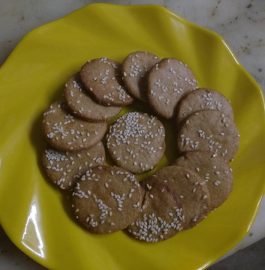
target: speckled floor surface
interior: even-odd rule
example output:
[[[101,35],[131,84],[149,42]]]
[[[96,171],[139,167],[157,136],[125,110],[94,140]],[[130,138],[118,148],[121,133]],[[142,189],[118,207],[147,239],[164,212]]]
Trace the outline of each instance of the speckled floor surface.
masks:
[[[265,239],[259,241],[245,249],[244,249],[216,264],[209,268],[207,269],[210,270],[264,270],[265,268]]]

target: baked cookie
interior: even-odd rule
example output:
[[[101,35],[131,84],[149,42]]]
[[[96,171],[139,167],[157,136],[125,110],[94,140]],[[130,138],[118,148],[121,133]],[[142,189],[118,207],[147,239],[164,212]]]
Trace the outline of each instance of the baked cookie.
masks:
[[[173,58],[163,59],[151,69],[149,73],[147,82],[148,86],[147,90],[147,94],[149,102],[152,107],[159,115],[168,119],[172,117],[174,113],[177,104],[180,99],[186,94],[191,91],[195,89],[197,84],[196,80],[191,70],[187,66],[187,65]]]
[[[70,114],[68,112],[65,105],[60,102],[54,102],[49,108],[43,115],[43,119],[42,123],[43,131],[45,137],[50,145],[56,149],[64,151],[75,151],[85,149],[91,147],[102,139],[105,133],[108,125],[104,122],[95,123],[84,121],[80,119],[75,118]]]
[[[193,113],[198,111],[205,110],[217,110],[225,114],[233,119],[233,110],[229,101],[220,93],[209,89],[201,88],[187,94],[184,98],[182,98],[178,105],[177,122],[179,123],[181,122],[187,117]]]
[[[88,170],[77,183],[72,194],[72,205],[74,214],[77,221],[83,225],[87,229],[93,232],[100,233],[109,233],[124,229],[135,220],[138,215],[141,208],[143,194],[141,187],[136,178],[133,174],[121,168],[117,167],[98,166]]]
[[[96,100],[101,104],[108,106],[125,106],[130,104],[133,102],[133,98],[127,93],[123,87],[119,82],[119,69],[120,67],[118,63],[114,61],[107,58],[102,58],[98,59],[95,59],[88,62],[81,68],[80,75],[81,80],[85,87],[88,92],[93,95]]]
[[[155,55],[151,53],[144,51],[138,51],[130,54],[125,58],[122,64],[123,80],[129,93],[139,100],[146,101],[146,87],[147,89],[146,80],[146,75],[149,70],[159,61],[159,58]]]
[[[210,197],[210,208],[212,209],[216,208],[222,204],[227,198],[231,192],[233,184],[232,181],[232,171],[227,162],[223,159],[219,157],[213,157],[211,153],[198,151],[194,151],[192,152],[187,152],[182,156],[176,160],[175,165],[183,167],[191,170],[195,172],[200,176],[203,181],[202,184],[207,185],[209,191]]]
[[[96,166],[104,164],[105,160],[105,151],[102,142],[100,142],[90,148],[79,151],[71,152],[62,152],[51,149],[46,149],[43,155],[42,160],[44,170],[50,181],[62,189],[71,189],[76,181],[90,168]]]
[[[192,171],[176,166],[169,166],[162,169],[142,182],[141,183],[145,187],[146,191],[141,213],[137,218],[126,230],[136,239],[148,242],[156,242],[167,239],[173,236],[179,231],[192,227],[204,218],[208,212],[209,204],[210,203],[208,190],[205,185],[200,185],[201,181],[200,177]]]
[[[155,117],[145,113],[133,112],[129,112],[121,117],[111,126],[107,135],[107,148],[112,158],[116,164],[134,173],[140,173],[152,169],[159,161],[163,155],[165,150],[165,130],[163,124]]]
[[[77,75],[69,79],[64,88],[64,93],[65,101],[71,112],[79,117],[87,120],[96,121],[104,121],[109,119],[113,117],[119,113],[121,109],[121,107],[102,106],[94,101],[83,88],[80,83],[78,75]]]
[[[228,161],[232,159],[236,153],[239,145],[239,134],[235,124],[232,119],[219,111],[206,110],[197,112],[189,116],[184,122],[178,134],[178,147],[181,152],[194,151],[209,151],[213,157],[218,156],[223,158]]]

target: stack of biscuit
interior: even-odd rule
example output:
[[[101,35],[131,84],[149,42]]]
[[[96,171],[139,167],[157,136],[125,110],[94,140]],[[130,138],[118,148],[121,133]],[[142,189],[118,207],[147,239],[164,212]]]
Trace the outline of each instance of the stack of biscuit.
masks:
[[[84,64],[80,71],[65,83],[63,100],[53,103],[43,115],[43,133],[49,146],[43,154],[43,166],[48,179],[58,187],[71,193],[72,213],[77,222],[89,231],[97,233],[110,233],[125,229],[133,238],[147,242],[156,242],[170,238],[178,232],[192,227],[200,222],[214,209],[218,207],[225,201],[232,190],[232,172],[229,163],[235,155],[239,145],[239,134],[234,122],[232,108],[228,100],[220,93],[209,89],[197,87],[197,81],[193,73],[187,65],[173,58],[161,59],[151,53],[138,51],[128,55],[121,64],[107,58],[93,59]],[[171,145],[166,145],[167,130],[164,123],[169,120],[176,125],[175,138],[177,142],[178,152],[173,163],[160,169],[156,169],[159,162]],[[137,176],[154,169],[154,174],[144,178],[140,183]],[[133,103],[141,103],[142,108],[152,110],[152,114],[137,110]],[[107,162],[105,148],[106,148],[112,162]],[[130,113],[122,109],[129,106]]]

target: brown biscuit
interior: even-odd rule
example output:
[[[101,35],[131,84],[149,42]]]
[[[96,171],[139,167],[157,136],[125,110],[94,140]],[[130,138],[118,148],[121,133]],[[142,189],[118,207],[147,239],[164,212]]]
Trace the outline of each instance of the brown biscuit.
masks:
[[[129,93],[135,97],[141,100],[146,100],[146,87],[147,89],[146,80],[146,75],[149,70],[159,61],[159,58],[153,54],[145,51],[139,51],[131,53],[127,56],[123,62],[122,66],[123,74],[123,80],[127,88]]]
[[[62,189],[71,189],[75,183],[89,168],[104,164],[105,158],[105,151],[102,142],[100,142],[90,148],[79,151],[71,152],[61,152],[51,149],[46,149],[43,155],[42,161],[45,172],[51,182],[52,182]]]
[[[208,152],[195,151],[193,152],[187,152],[181,157],[176,160],[175,164],[184,168],[189,169],[195,172],[200,176],[203,181],[202,184],[207,185],[209,191],[210,197],[210,208],[213,209],[221,205],[225,201],[232,190],[232,171],[227,162],[223,159],[219,157],[212,157],[212,154]]]
[[[91,147],[102,139],[105,133],[107,128],[107,124],[105,122],[95,123],[85,121],[75,118],[70,114],[68,113],[66,108],[64,104],[60,102],[54,102],[49,108],[43,115],[42,128],[43,126],[43,132],[49,144],[53,147],[59,150],[66,151],[75,151],[85,149]]]
[[[217,110],[225,114],[233,119],[233,110],[230,103],[229,102],[221,93],[208,89],[201,88],[187,94],[179,103],[178,108],[177,118],[177,122],[179,123],[185,119],[187,117],[193,113],[198,111],[205,110]]]
[[[127,93],[123,87],[119,82],[119,64],[116,62],[107,58],[102,58],[98,59],[95,59],[88,62],[81,68],[80,75],[81,80],[85,87],[88,92],[93,95],[96,100],[101,104],[108,106],[125,106],[130,104],[133,102],[133,98]]]
[[[179,100],[186,94],[191,91],[195,89],[197,83],[195,78],[191,70],[186,65],[179,61],[175,59],[171,58],[172,59],[164,59],[154,66],[149,73],[148,78],[148,86],[147,93],[149,102],[153,109],[161,116],[169,119],[173,116],[176,106]]]
[[[232,119],[219,111],[206,110],[197,112],[189,116],[184,122],[178,134],[178,147],[181,152],[194,151],[208,151],[212,153],[213,157],[218,156],[223,158],[228,161],[232,159],[236,153],[239,145],[239,134],[235,124]]]
[[[125,228],[136,219],[141,208],[143,193],[140,185],[135,176],[131,173],[121,168],[117,167],[98,166],[88,170],[77,183],[72,194],[72,205],[75,216],[78,222],[82,224],[87,229],[93,232],[100,233],[108,233],[117,231]]]
[[[107,135],[107,147],[111,156],[116,164],[134,173],[140,173],[152,169],[160,160],[165,150],[165,130],[162,123],[155,117],[145,113],[131,112],[120,117],[111,127]]]
[[[119,113],[122,107],[117,107],[103,106],[97,103],[92,99],[90,97],[82,87],[77,75],[73,77],[66,83],[64,91],[64,95],[66,103],[72,113],[83,119],[94,121],[104,121],[109,119],[113,117]]]
[[[149,181],[151,185],[156,185],[157,179],[160,179],[159,182],[162,183],[159,190],[161,191],[164,184],[166,184],[169,180],[174,182],[175,186],[176,192],[175,194],[179,196],[178,198],[181,199],[184,217],[183,227],[184,229],[189,228],[195,225],[204,218],[209,211],[210,207],[210,199],[209,192],[207,186],[202,185],[203,181],[198,174],[190,170],[177,166],[168,166],[163,168],[159,171],[154,174],[154,179]],[[149,192],[152,193],[151,189]]]
[[[156,242],[170,238],[179,231],[189,228],[195,225],[207,215],[210,201],[207,187],[203,185],[200,185],[201,181],[200,177],[192,171],[176,166],[169,166],[162,169],[142,182],[146,190],[142,211],[138,217],[126,230],[136,239],[148,242]]]

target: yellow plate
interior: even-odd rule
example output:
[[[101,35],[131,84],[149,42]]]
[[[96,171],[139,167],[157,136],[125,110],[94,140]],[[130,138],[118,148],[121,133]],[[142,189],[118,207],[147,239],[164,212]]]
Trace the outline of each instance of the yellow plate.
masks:
[[[1,160],[0,177],[0,222],[10,239],[25,253],[41,264],[51,269],[132,270],[142,270],[203,269],[229,250],[246,234],[252,222],[263,194],[265,166],[265,140],[264,107],[261,90],[251,76],[242,68],[220,36],[178,17],[166,9],[158,6],[121,6],[102,4],[92,4],[61,19],[43,26],[33,31],[24,38],[13,52],[0,70],[0,156]],[[200,85],[218,89],[231,100],[235,113],[235,119],[241,134],[241,143],[239,152],[232,166],[234,170],[234,191],[226,203],[195,228],[181,233],[169,240],[156,244],[145,244],[133,240],[121,232],[106,236],[96,236],[84,231],[70,219],[64,208],[62,195],[47,182],[42,175],[39,166],[39,155],[44,146],[40,128],[41,114],[51,101],[61,95],[62,87],[66,79],[78,69],[87,59],[105,56],[121,61],[128,53],[135,50],[148,50],[162,57],[175,57],[185,62],[191,67],[199,81]]]

